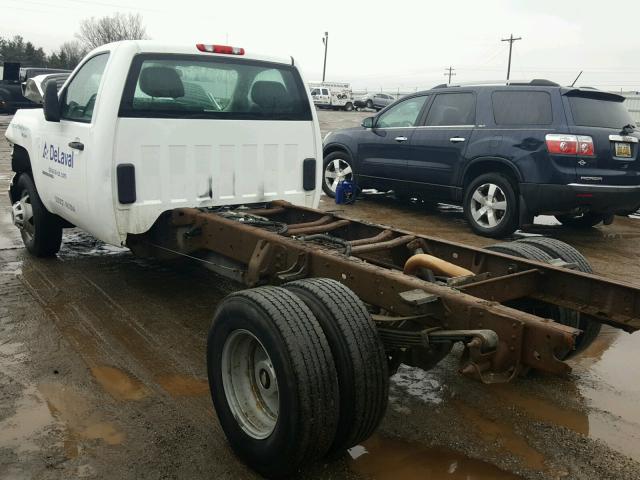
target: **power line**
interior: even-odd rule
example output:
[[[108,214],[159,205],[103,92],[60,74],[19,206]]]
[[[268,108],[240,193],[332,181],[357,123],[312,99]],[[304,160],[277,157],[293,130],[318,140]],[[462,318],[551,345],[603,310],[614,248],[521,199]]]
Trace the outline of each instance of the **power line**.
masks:
[[[522,37],[518,37],[514,38],[512,33],[508,39],[502,39],[503,42],[508,41],[509,43],[509,55],[508,60],[507,81],[509,80],[510,76],[511,65],[512,51],[513,44],[514,42],[522,39]]]
[[[447,76],[448,76],[448,84],[451,84],[451,77],[457,75],[452,71],[456,70],[451,66],[447,68],[445,68],[445,72],[444,75]]]

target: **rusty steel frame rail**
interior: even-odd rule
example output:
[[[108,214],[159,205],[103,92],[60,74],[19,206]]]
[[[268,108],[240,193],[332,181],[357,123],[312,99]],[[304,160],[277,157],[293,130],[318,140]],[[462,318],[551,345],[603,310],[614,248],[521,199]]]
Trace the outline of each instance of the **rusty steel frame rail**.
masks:
[[[593,315],[597,319],[628,331],[640,328],[640,290],[630,285],[610,281],[597,276],[433,238],[397,229],[350,220],[335,214],[293,206],[284,202],[272,202],[267,208],[243,211],[283,223],[281,216],[292,216],[290,223],[300,233],[336,231],[342,240],[354,243],[352,257],[323,245],[302,241],[289,231],[283,235],[211,212],[194,209],[175,209],[165,217],[165,228],[156,230],[153,240],[184,254],[211,251],[246,267],[241,280],[249,287],[267,283],[277,284],[304,277],[322,277],[336,279],[353,290],[361,299],[391,317],[419,319],[423,329],[466,330],[493,330],[500,340],[495,350],[485,353],[474,340],[466,344],[465,363],[460,371],[479,377],[486,382],[508,381],[524,368],[529,367],[557,374],[567,374],[571,368],[556,357],[556,352],[571,350],[579,330],[506,306],[502,302],[522,298],[533,298]],[[477,273],[477,282],[472,278],[456,287],[426,281],[390,267],[412,255],[413,248],[444,259]],[[132,249],[146,234],[130,238]],[[367,255],[387,255],[389,258],[375,257],[368,260]],[[358,235],[351,235],[351,229],[358,229]]]

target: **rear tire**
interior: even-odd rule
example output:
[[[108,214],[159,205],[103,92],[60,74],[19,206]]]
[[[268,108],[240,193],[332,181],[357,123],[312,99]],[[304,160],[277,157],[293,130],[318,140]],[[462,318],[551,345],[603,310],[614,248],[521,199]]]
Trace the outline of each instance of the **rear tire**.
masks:
[[[327,338],[337,369],[340,398],[338,429],[328,455],[335,456],[369,438],[377,428],[386,410],[388,399],[389,384],[385,351],[374,324],[366,307],[353,291],[334,280],[317,278],[297,281],[288,283],[285,287],[301,299],[315,315]]]
[[[42,203],[31,176],[23,172],[18,179],[16,187],[20,199],[13,206],[13,216],[24,225],[20,230],[24,245],[31,254],[40,257],[50,257],[55,255],[60,249],[62,237],[62,225],[59,218],[48,211]]]
[[[373,104],[372,99],[371,101],[370,99],[366,101],[366,108],[371,109],[373,108]]]
[[[480,176],[471,181],[464,191],[463,210],[466,218],[473,231],[479,235],[496,238],[504,237],[513,233],[518,227],[518,211],[517,198],[514,187],[508,177],[499,173],[489,173]]]
[[[530,237],[516,241],[484,247],[489,250],[510,254],[518,257],[550,263],[554,258],[559,258],[567,262],[576,264],[578,270],[587,273],[592,273],[592,268],[588,261],[579,251],[567,244],[555,239],[544,237]],[[558,307],[544,302],[532,300],[528,301],[526,305],[516,300],[514,307],[536,314],[548,317],[559,323],[582,330],[581,334],[576,338],[574,349],[561,355],[561,359],[565,360],[575,356],[586,349],[593,342],[600,332],[602,323],[592,319],[587,315],[562,307]]]
[[[588,261],[577,249],[566,243],[553,238],[545,237],[528,237],[517,240],[518,243],[523,243],[531,245],[541,250],[542,250],[553,258],[558,258],[566,262],[575,264],[579,271],[588,273],[592,273],[592,268]]]
[[[344,110],[347,111],[352,111],[354,107],[353,108],[353,104],[350,102],[349,102],[344,106]]]
[[[217,308],[208,337],[207,352],[208,377],[213,402],[221,425],[233,450],[249,466],[264,476],[272,478],[293,475],[305,464],[322,458],[333,442],[337,426],[339,409],[338,386],[335,366],[327,340],[318,322],[308,307],[291,292],[280,287],[261,287],[232,294],[226,297]]]
[[[562,225],[578,229],[585,229],[590,228],[600,223],[604,220],[605,216],[606,215],[596,214],[592,212],[588,212],[581,215],[555,215],[555,217]]]

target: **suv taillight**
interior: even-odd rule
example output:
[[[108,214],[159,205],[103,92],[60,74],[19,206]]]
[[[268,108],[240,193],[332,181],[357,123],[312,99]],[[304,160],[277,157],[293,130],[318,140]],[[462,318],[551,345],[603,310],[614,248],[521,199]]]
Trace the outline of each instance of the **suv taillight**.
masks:
[[[594,156],[595,154],[593,139],[589,136],[580,136],[564,134],[547,134],[545,138],[548,151],[553,154],[588,156]]]

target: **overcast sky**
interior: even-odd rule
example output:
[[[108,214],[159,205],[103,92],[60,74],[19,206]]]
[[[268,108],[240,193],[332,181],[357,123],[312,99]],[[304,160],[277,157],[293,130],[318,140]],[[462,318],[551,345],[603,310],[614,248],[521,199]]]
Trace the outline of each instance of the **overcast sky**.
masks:
[[[268,1],[232,1],[190,0],[166,2],[149,0],[0,0],[0,36],[20,35],[50,52],[63,42],[72,39],[80,21],[87,17],[109,15],[117,11],[142,14],[149,36],[156,40],[180,43],[227,43],[256,52],[294,57],[302,66],[307,81],[321,79],[324,49],[322,38],[324,32],[329,31],[327,80],[352,82],[354,88],[401,90],[429,88],[445,81],[444,69],[450,65],[455,69],[454,82],[505,79],[509,43],[500,41],[511,33],[523,39],[514,44],[511,79],[547,78],[569,85],[581,70],[585,70],[578,83],[608,89],[640,90],[640,29],[635,1],[620,4],[609,1],[513,0],[384,2],[272,0]]]

